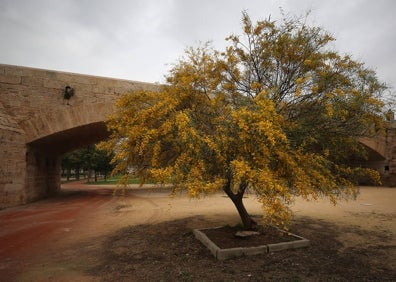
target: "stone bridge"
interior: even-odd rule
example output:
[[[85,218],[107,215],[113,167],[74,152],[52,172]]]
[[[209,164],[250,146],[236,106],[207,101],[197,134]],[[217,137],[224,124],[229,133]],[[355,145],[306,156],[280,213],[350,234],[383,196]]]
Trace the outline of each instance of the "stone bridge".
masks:
[[[115,100],[121,95],[129,91],[137,89],[157,89],[158,85],[146,83],[84,75],[0,64],[0,208],[28,202],[56,193],[60,188],[60,174],[61,158],[63,154],[105,139],[108,135],[104,122],[106,118],[114,109]],[[63,98],[66,86],[74,88],[74,95],[68,100]]]
[[[383,185],[390,186],[396,186],[396,123],[393,117],[389,122],[389,127],[386,131],[386,134],[383,136],[379,136],[375,138],[360,138],[359,141],[362,144],[368,149],[368,158],[367,162],[359,164],[359,165],[372,168],[378,171],[381,175],[381,180]]]
[[[105,125],[105,119],[114,109],[114,102],[121,95],[129,91],[137,89],[147,89],[154,90],[158,89],[158,85],[154,84],[46,70],[0,64],[0,208],[28,202],[48,196],[57,192],[60,188],[60,181],[61,159],[63,154],[105,139],[108,135]],[[385,138],[360,140],[370,149],[370,160],[366,165],[378,169],[387,181],[392,178],[392,174],[396,174],[396,162],[392,161],[393,148],[388,145],[396,142],[395,129]],[[63,97],[67,86],[74,88],[74,95],[68,100]]]

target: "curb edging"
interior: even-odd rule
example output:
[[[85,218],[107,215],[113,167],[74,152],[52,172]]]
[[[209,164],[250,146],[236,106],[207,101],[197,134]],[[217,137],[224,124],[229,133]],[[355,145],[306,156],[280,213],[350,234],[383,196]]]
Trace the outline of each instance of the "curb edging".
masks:
[[[208,237],[202,230],[212,229],[214,228],[208,228],[204,229],[193,229],[193,233],[196,239],[200,241],[203,245],[207,247],[214,257],[219,260],[223,260],[235,257],[246,255],[246,256],[262,254],[279,251],[290,249],[302,248],[310,245],[310,241],[300,236],[287,232],[287,234],[296,238],[296,240],[292,241],[284,242],[273,244],[262,245],[255,247],[245,247],[229,248],[223,249],[219,247],[211,240]]]

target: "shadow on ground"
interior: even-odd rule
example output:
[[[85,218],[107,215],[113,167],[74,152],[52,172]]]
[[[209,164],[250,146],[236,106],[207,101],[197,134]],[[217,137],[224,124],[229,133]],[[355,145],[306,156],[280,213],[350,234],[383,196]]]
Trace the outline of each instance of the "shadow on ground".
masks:
[[[363,230],[356,226],[342,226],[320,220],[316,220],[306,217],[299,217],[292,223],[291,232],[302,236],[311,240],[311,247],[303,249],[289,250],[270,254],[237,258],[224,261],[217,261],[201,243],[195,239],[191,231],[191,226],[202,225],[205,220],[199,216],[161,223],[129,227],[120,230],[105,241],[101,249],[92,253],[98,260],[96,266],[89,269],[87,274],[94,276],[103,281],[396,281],[396,272],[394,259],[396,255],[396,246],[392,244],[394,234],[382,230],[374,231]],[[359,240],[351,243],[350,238],[356,235]]]

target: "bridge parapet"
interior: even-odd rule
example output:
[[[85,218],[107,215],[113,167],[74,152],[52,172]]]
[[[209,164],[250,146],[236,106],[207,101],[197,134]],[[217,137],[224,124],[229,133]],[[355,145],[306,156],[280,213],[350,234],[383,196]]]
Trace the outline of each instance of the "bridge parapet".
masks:
[[[1,101],[8,114],[13,117],[18,124],[26,133],[28,138],[27,142],[47,135],[62,129],[67,124],[74,126],[76,121],[82,124],[89,122],[95,115],[92,111],[96,106],[102,105],[99,110],[99,116],[105,109],[109,113],[113,107],[116,99],[121,95],[129,91],[141,88],[155,90],[159,87],[155,84],[93,76],[62,72],[14,66],[0,64],[0,85]],[[74,90],[74,96],[68,101],[64,99],[65,86],[71,86]],[[107,110],[105,105],[109,105]]]

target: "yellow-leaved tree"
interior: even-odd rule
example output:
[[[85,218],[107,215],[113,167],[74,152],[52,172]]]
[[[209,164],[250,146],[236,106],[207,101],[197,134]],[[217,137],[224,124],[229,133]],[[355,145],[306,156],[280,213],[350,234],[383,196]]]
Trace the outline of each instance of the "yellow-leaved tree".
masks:
[[[286,18],[278,22],[267,19],[253,24],[247,14],[243,12],[243,32],[241,36],[232,35],[227,39],[230,44],[224,52],[215,51],[208,45],[187,49],[185,54],[173,67],[167,77],[167,84],[162,86],[158,92],[136,91],[121,97],[117,104],[117,110],[107,123],[112,137],[101,146],[115,153],[115,173],[121,173],[128,177],[132,167],[141,179],[153,179],[160,183],[172,183],[175,191],[185,189],[194,197],[222,190],[235,203],[245,229],[254,229],[257,225],[247,211],[243,203],[243,195],[248,190],[253,191],[262,205],[264,222],[279,225],[285,224],[291,219],[290,204],[297,195],[307,200],[325,196],[335,203],[339,197],[354,196],[356,183],[360,176],[369,176],[376,182],[379,176],[372,170],[351,166],[349,161],[364,157],[364,149],[357,141],[359,137],[372,135],[382,127],[382,103],[379,96],[386,87],[379,83],[374,72],[345,55],[341,55],[327,46],[335,39],[320,28],[307,26],[302,20]]]

